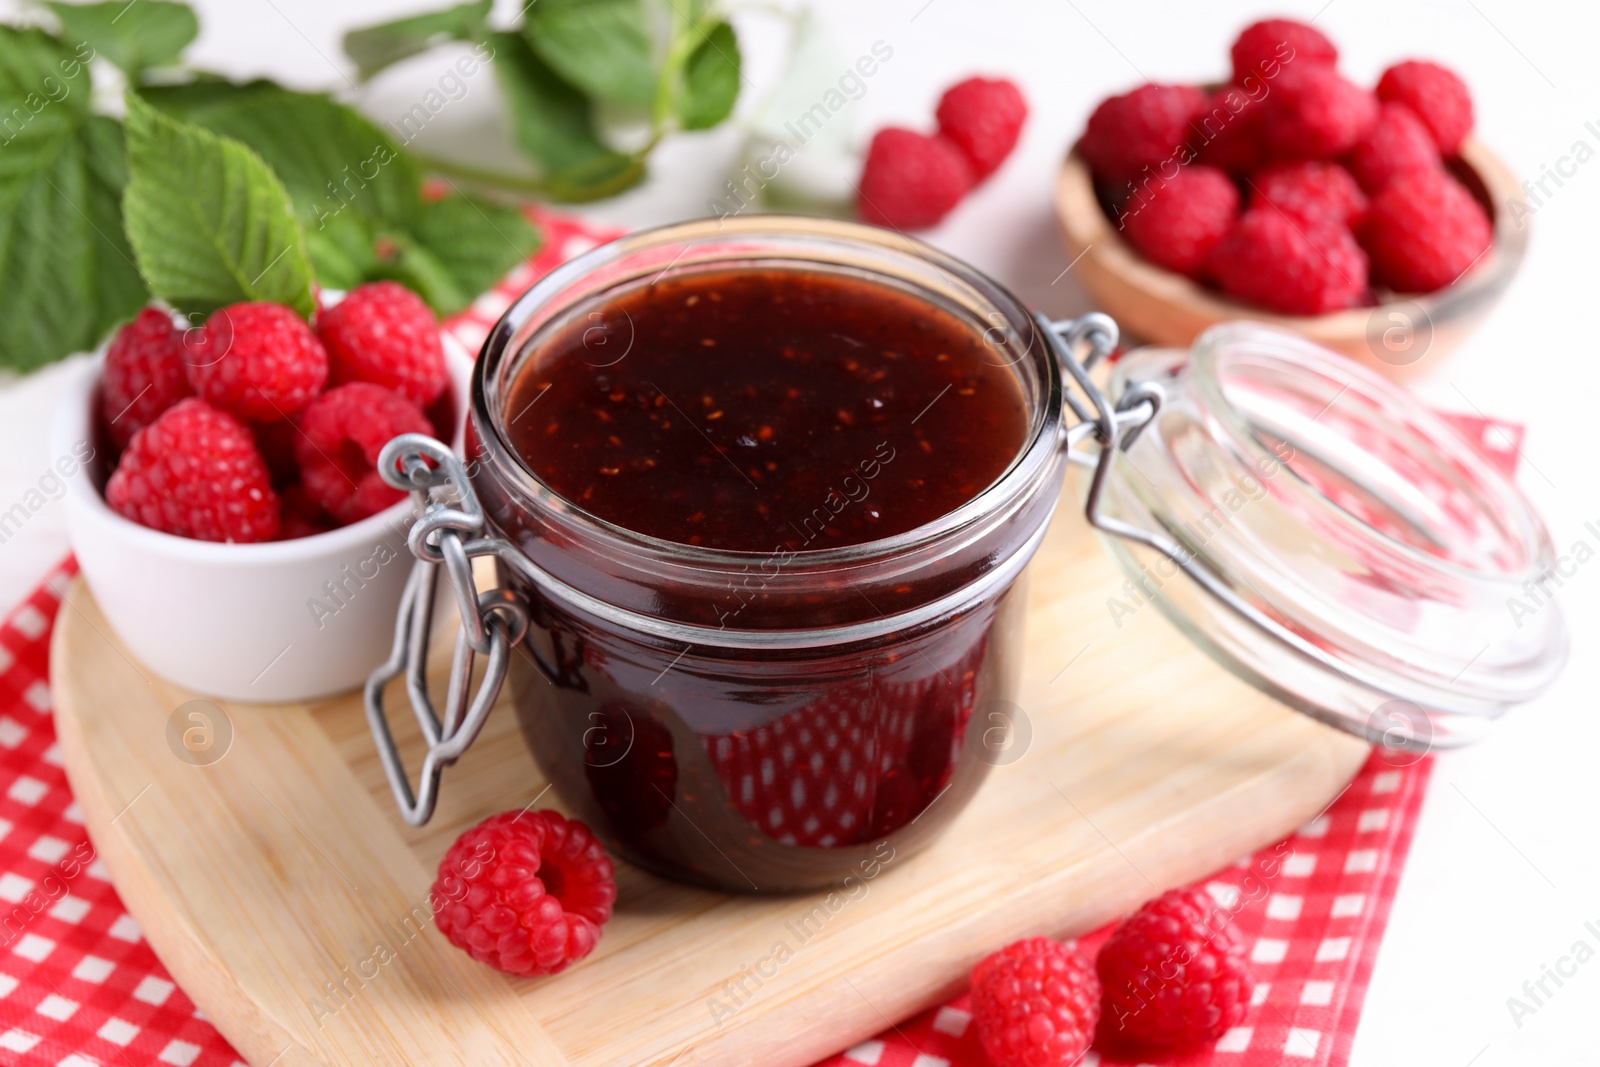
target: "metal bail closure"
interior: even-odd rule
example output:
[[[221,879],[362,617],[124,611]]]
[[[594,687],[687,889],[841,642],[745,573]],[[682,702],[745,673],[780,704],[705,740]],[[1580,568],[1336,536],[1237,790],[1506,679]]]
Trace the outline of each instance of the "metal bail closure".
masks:
[[[507,590],[477,591],[470,560],[500,551],[499,541],[483,537],[485,515],[460,462],[443,443],[415,432],[393,438],[380,452],[378,467],[386,483],[410,491],[419,516],[408,533],[408,544],[416,559],[404,590],[388,660],[370,674],[363,693],[368,721],[401,815],[412,827],[425,824],[434,812],[442,770],[460,757],[477,737],[504,683],[510,650],[524,638],[528,624],[527,606]],[[427,662],[440,569],[455,594],[459,618],[443,716],[438,715],[427,690]],[[383,701],[385,684],[404,673],[409,701],[428,746],[415,793],[390,728]],[[477,655],[488,657],[476,694],[469,691]]]
[[[1077,395],[1064,398],[1081,421],[1067,430],[1068,459],[1093,470],[1084,490],[1086,516],[1129,580],[1109,595],[1121,606],[1117,627],[1150,603],[1215,660],[1258,688],[1317,719],[1412,756],[1477,740],[1506,709],[1534,698],[1553,681],[1566,661],[1567,632],[1559,610],[1546,596],[1529,601],[1527,591],[1548,582],[1555,556],[1548,533],[1530,504],[1481,451],[1397,385],[1292,333],[1248,322],[1223,323],[1200,336],[1190,350],[1140,349],[1121,358],[1103,389],[1090,378],[1094,365],[1116,342],[1115,326],[1101,315],[1065,322],[1039,321]]]

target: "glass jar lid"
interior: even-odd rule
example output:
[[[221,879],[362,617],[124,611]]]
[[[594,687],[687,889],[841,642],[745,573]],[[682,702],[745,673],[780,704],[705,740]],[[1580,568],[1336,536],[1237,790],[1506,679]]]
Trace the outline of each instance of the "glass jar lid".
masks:
[[[1063,336],[1063,364],[1088,400],[1074,439],[1099,438],[1098,452],[1073,451],[1074,461],[1095,468],[1085,483],[1087,513],[1139,597],[1151,602],[1188,637],[1234,673],[1295,708],[1375,742],[1413,751],[1474,741],[1508,707],[1531,700],[1555,679],[1566,659],[1566,626],[1554,604],[1513,614],[1507,604],[1548,575],[1556,557],[1548,533],[1526,497],[1450,424],[1390,381],[1287,331],[1244,322],[1222,324],[1203,333],[1189,350],[1140,349],[1119,360],[1102,394],[1071,352],[1082,339],[1104,351],[1107,319]]]

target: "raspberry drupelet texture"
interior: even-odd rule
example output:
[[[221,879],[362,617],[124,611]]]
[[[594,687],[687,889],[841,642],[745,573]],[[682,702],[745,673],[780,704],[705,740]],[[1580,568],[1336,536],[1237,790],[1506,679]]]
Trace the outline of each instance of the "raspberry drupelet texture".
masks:
[[[1353,176],[1339,164],[1322,161],[1303,161],[1273,167],[1254,175],[1249,181],[1252,206],[1269,205],[1294,218],[1324,219],[1342,225],[1355,225],[1367,208],[1368,199]]]
[[[1411,109],[1430,132],[1441,155],[1452,156],[1458,152],[1462,141],[1473,129],[1474,112],[1470,93],[1462,79],[1447,68],[1427,61],[1413,60],[1394,65],[1383,73],[1375,90],[1380,100],[1402,104]]]
[[[1017,941],[980,961],[971,974],[971,1001],[980,1044],[993,1067],[1069,1067],[1078,1063],[1090,1045],[1100,1013],[1100,985],[1088,960],[1076,946],[1038,937]]]
[[[1169,891],[1144,905],[1116,929],[1097,955],[1096,969],[1105,994],[1100,1032],[1115,1042],[1167,1048],[1187,1048],[1213,1041],[1244,1020],[1252,990],[1242,940],[1213,900],[1203,892],[1186,888]]]
[[[1357,305],[1367,296],[1368,259],[1347,228],[1322,219],[1292,219],[1266,205],[1245,211],[1233,228],[1213,249],[1206,264],[1207,272],[1222,290],[1249,303],[1288,314],[1317,315]]]
[[[339,303],[318,313],[314,327],[329,356],[329,384],[337,385],[352,381],[364,381],[390,389],[423,408],[443,393],[448,383],[444,353],[437,321],[425,302],[416,293],[393,281],[381,281],[357,286]]]
[[[1018,87],[1010,80],[973,77],[958,83],[943,93],[936,114],[940,132],[960,148],[972,166],[976,179],[981,180],[995,171],[1007,157],[1016,145],[1028,112],[1027,105]]]
[[[375,466],[381,449],[392,437],[406,432],[433,433],[432,425],[416,405],[390,390],[360,381],[337,386],[317,398],[299,418],[300,433],[294,445],[303,487],[310,498],[342,525],[370,516],[403,498],[403,493],[385,483]]]
[[[1347,158],[1349,168],[1365,191],[1375,193],[1398,177],[1411,173],[1435,171],[1441,169],[1441,156],[1432,135],[1410,108],[1402,104],[1381,103],[1378,118],[1372,128],[1352,149]]]
[[[1374,196],[1360,232],[1377,280],[1398,292],[1429,292],[1452,283],[1482,258],[1492,242],[1492,228],[1485,210],[1460,182],[1441,170],[1409,174],[1396,179]]]
[[[904,128],[888,127],[875,134],[868,151],[858,189],[858,216],[867,222],[896,229],[917,229],[932,226],[948,214],[973,186],[976,179],[966,155],[957,144],[944,136],[930,136]]]
[[[453,944],[481,962],[513,975],[555,974],[592,952],[611,913],[616,896],[612,864],[587,826],[551,810],[505,812],[489,818],[461,835],[441,859],[431,898],[440,932]]]
[[[123,516],[152,529],[183,537],[216,542],[256,542],[274,539],[279,529],[279,502],[249,430],[234,417],[194,397],[178,401],[133,437],[106,486],[107,505]]]
[[[1210,251],[1231,228],[1239,209],[1240,196],[1232,180],[1219,169],[1197,164],[1182,168],[1171,180],[1145,194],[1128,200],[1121,222],[1127,236],[1146,258],[1157,265],[1197,278]]]
[[[101,412],[112,438],[120,446],[126,446],[138,430],[148,425],[180,399],[192,395],[186,372],[182,334],[167,313],[155,308],[144,308],[133,320],[118,330],[107,350],[101,385]]]
[[[1154,167],[1169,158],[1187,152],[1185,146],[1196,133],[1191,124],[1206,111],[1207,96],[1193,86],[1144,84],[1127,93],[1103,100],[1091,115],[1078,147],[1098,178],[1115,182],[1127,181],[1140,175],[1146,166]]]
[[[1203,111],[1193,122],[1193,131],[1189,143],[1197,148],[1199,162],[1219,168],[1231,174],[1244,174],[1258,169],[1267,159],[1264,137],[1264,100],[1252,97],[1237,86],[1222,86],[1211,95]]]
[[[1371,92],[1348,81],[1332,66],[1297,64],[1285,69],[1276,81],[1272,93],[1264,99],[1264,138],[1271,157],[1280,161],[1328,158],[1346,153],[1370,130],[1377,117],[1377,99]]]
[[[1328,38],[1310,25],[1292,19],[1268,19],[1250,25],[1242,31],[1231,48],[1233,82],[1242,85],[1247,77],[1271,78],[1276,73],[1271,64],[1281,67],[1294,64],[1332,66],[1338,61],[1337,49]]]
[[[198,397],[243,419],[266,422],[284,419],[303,410],[321,391],[328,377],[328,355],[308,325],[289,307],[263,302],[232,304],[213,313],[202,328],[185,335],[189,381]]]

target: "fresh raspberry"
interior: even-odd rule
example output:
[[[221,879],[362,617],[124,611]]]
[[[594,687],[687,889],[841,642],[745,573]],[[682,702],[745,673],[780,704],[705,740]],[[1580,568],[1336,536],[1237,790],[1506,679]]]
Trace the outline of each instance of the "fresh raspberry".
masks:
[[[1490,221],[1482,206],[1458,181],[1442,170],[1406,175],[1396,179],[1374,197],[1361,230],[1362,243],[1372,258],[1373,272],[1380,282],[1399,292],[1429,292],[1453,283],[1480,258],[1493,241]]]
[[[386,484],[375,467],[381,448],[395,436],[406,432],[433,433],[430,422],[415,404],[392,391],[370,383],[354,382],[337,386],[317,398],[299,418],[300,434],[294,446],[303,484],[309,496],[341,524],[348,524],[382,510],[403,498],[403,492]]]
[[[945,216],[975,184],[975,177],[966,156],[954,142],[942,136],[928,136],[905,128],[889,127],[879,131],[870,144],[859,185],[858,216],[866,222],[897,229],[914,229],[932,226]]]
[[[155,308],[145,308],[131,321],[118,330],[107,350],[101,382],[101,412],[112,437],[118,446],[126,446],[138,430],[148,425],[177,401],[193,394],[186,375],[182,335],[168,314]]]
[[[1458,152],[1461,142],[1473,130],[1474,111],[1470,92],[1461,78],[1449,69],[1431,62],[1412,60],[1394,65],[1383,73],[1375,90],[1379,100],[1396,102],[1411,108],[1430,132],[1441,154],[1451,157]]]
[[[451,943],[478,960],[507,973],[524,976],[556,973],[592,952],[611,913],[616,894],[612,863],[586,825],[551,810],[505,812],[490,817],[459,836],[441,860],[430,897],[439,929]]]
[[[186,335],[188,378],[198,396],[240,418],[257,421],[277,421],[303,410],[322,389],[328,374],[328,355],[307,324],[289,307],[263,302],[232,304],[213,313],[203,327]]]
[[[995,1067],[1069,1067],[1078,1063],[1091,1043],[1100,1012],[1101,987],[1088,960],[1076,946],[1039,937],[1018,941],[979,961],[971,975],[971,1001],[979,1039],[987,1060]]]
[[[1347,160],[1349,168],[1364,190],[1374,194],[1394,179],[1404,174],[1439,170],[1441,166],[1440,154],[1431,134],[1408,106],[1395,103],[1382,103],[1375,126],[1352,148]]]
[[[1227,917],[1204,892],[1186,888],[1172,890],[1147,903],[1115,930],[1098,954],[1095,967],[1104,990],[1102,1033],[1136,1043],[1156,1047],[1187,1047],[1213,1041],[1244,1019],[1251,993],[1243,943]]]
[[[1242,174],[1256,170],[1266,162],[1267,156],[1264,140],[1264,99],[1253,98],[1238,87],[1230,85],[1219,89],[1209,98],[1204,110],[1193,122],[1193,132],[1189,142],[1197,148],[1199,162],[1219,168],[1232,174]]]
[[[105,487],[106,502],[122,516],[150,528],[183,537],[216,542],[254,542],[271,540],[278,532],[279,502],[249,430],[232,416],[192,397],[177,402],[134,436]]]
[[[1098,178],[1119,183],[1136,177],[1148,166],[1154,166],[1178,154],[1195,133],[1192,124],[1206,111],[1206,95],[1193,86],[1144,84],[1127,93],[1105,99],[1093,110],[1078,147]]]
[[[1304,64],[1285,69],[1264,101],[1264,137],[1270,153],[1276,160],[1317,159],[1340,155],[1352,148],[1370,129],[1377,118],[1377,101],[1373,94],[1349,81],[1331,66]]]
[[[437,320],[424,301],[408,288],[393,281],[382,281],[356,286],[339,304],[318,313],[315,330],[329,356],[329,383],[335,385],[351,381],[370,382],[392,390],[424,408],[442,393],[449,382]]]
[[[1337,48],[1321,33],[1310,25],[1289,19],[1269,19],[1254,23],[1243,30],[1231,47],[1233,82],[1242,84],[1249,75],[1269,79],[1274,76],[1271,64],[1286,67],[1292,64],[1333,66],[1338,58]]]
[[[1214,247],[1207,263],[1207,272],[1223,291],[1262,308],[1291,314],[1314,315],[1349,307],[1362,301],[1367,291],[1367,258],[1347,228],[1319,219],[1292,219],[1266,205],[1245,211],[1228,235]]]
[[[964,152],[978,180],[985,178],[996,170],[1015,147],[1028,112],[1026,103],[1018,87],[1010,80],[973,77],[958,83],[947,90],[940,99],[936,114],[940,132]]]
[[[1318,161],[1304,161],[1272,167],[1250,178],[1251,206],[1269,205],[1297,219],[1320,218],[1345,226],[1355,225],[1367,208],[1367,198],[1353,176],[1337,163]]]
[[[1210,250],[1231,228],[1239,211],[1240,195],[1232,180],[1220,170],[1200,164],[1181,168],[1172,179],[1129,200],[1120,223],[1130,241],[1151,263],[1197,278]]]

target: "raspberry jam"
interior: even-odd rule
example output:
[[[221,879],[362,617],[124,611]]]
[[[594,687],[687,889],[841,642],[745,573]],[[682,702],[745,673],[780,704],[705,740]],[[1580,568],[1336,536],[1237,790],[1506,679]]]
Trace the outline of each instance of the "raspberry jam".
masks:
[[[510,390],[508,433],[512,446],[539,479],[567,500],[606,521],[653,537],[711,548],[760,552],[841,547],[903,533],[952,511],[991,484],[1016,457],[1028,425],[1016,380],[970,324],[887,285],[815,270],[778,269],[701,271],[633,288],[571,322],[544,344]]]
[[[799,889],[859,878],[930,840],[955,816],[994,761],[978,738],[1013,713],[1025,590],[1017,579],[1051,512],[1061,475],[1053,364],[1044,346],[1017,344],[1032,325],[1004,292],[959,264],[876,231],[813,220],[741,220],[738,244],[707,222],[638,235],[588,254],[542,281],[498,325],[478,369],[472,438],[473,482],[496,534],[512,542],[529,567],[502,566],[502,578],[531,603],[532,625],[510,668],[510,689],[531,751],[567,806],[624,858],[677,879],[739,891]],[[853,239],[837,249],[805,231],[837,228]]]

